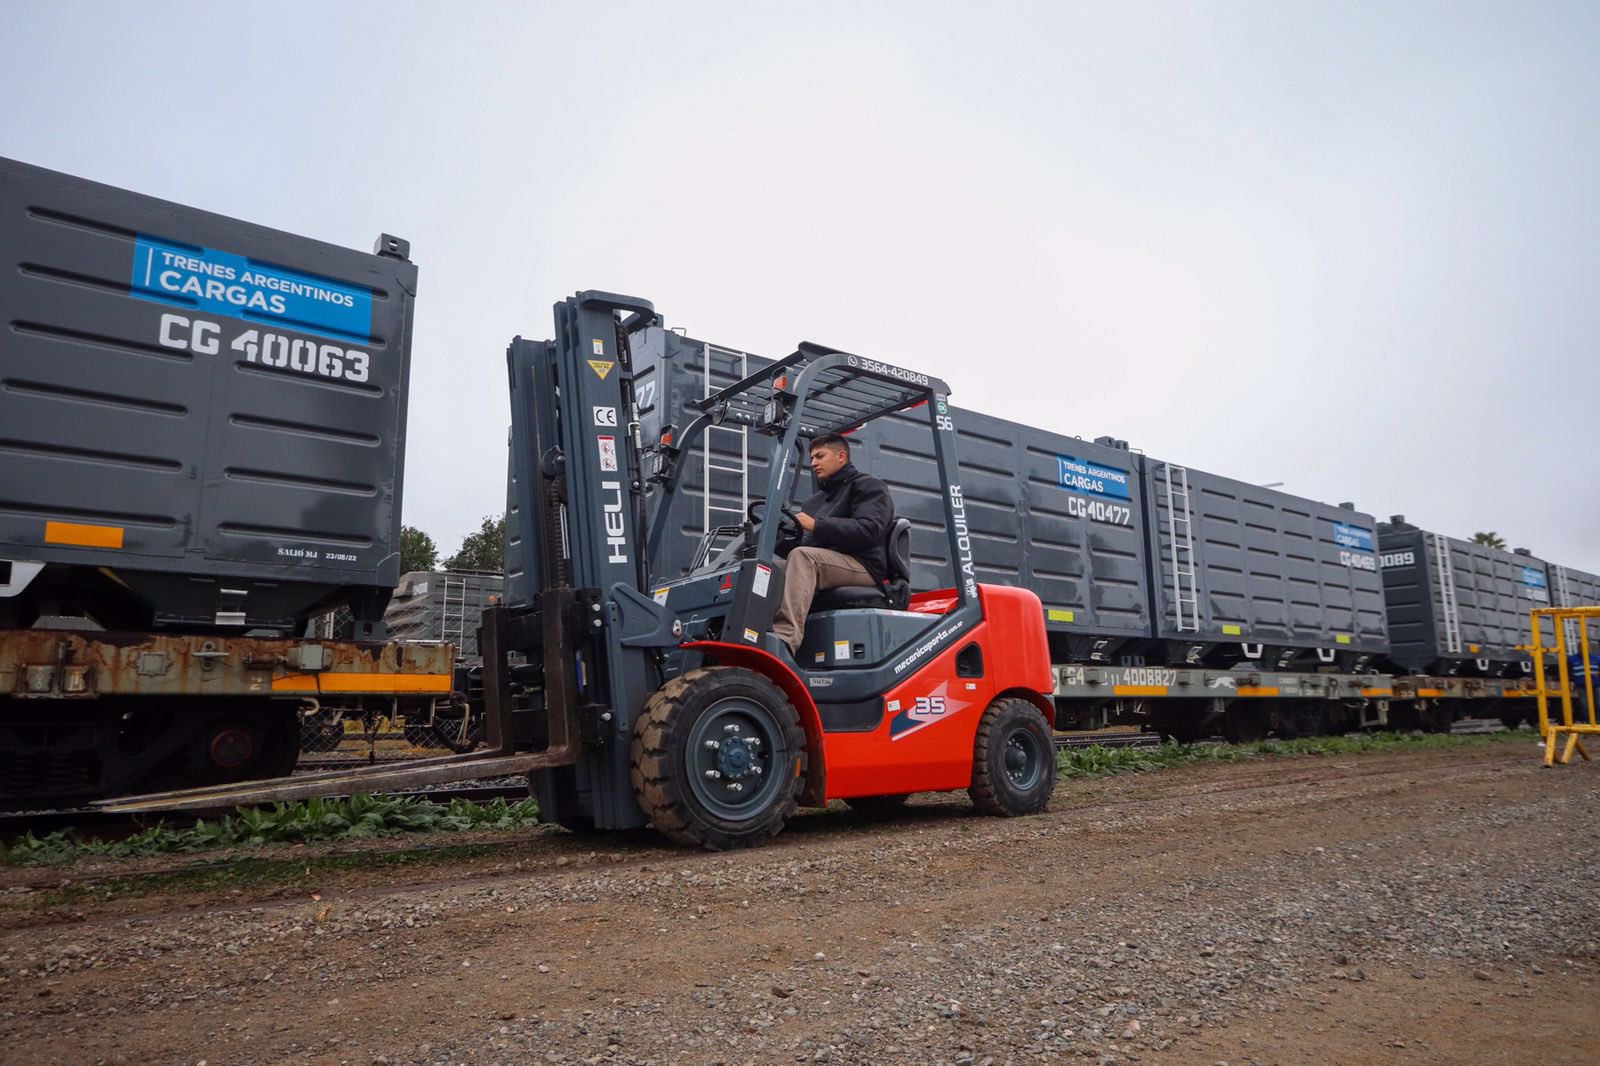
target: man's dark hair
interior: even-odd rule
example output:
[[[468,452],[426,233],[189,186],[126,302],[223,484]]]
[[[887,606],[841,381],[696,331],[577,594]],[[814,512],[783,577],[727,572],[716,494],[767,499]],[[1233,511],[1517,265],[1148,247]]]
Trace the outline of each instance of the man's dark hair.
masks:
[[[830,432],[812,438],[811,448],[822,446],[831,450],[843,450],[849,459],[850,453],[850,446],[846,438],[838,433]]]

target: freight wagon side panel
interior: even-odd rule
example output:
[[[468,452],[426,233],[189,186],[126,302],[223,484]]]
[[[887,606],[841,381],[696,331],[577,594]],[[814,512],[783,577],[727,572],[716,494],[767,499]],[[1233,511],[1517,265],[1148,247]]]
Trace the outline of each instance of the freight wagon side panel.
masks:
[[[1263,644],[1286,649],[1320,649],[1376,656],[1389,650],[1389,634],[1377,561],[1373,519],[1368,515],[1146,457],[1141,459],[1147,521],[1151,536],[1153,602],[1157,637],[1174,642]]]
[[[708,428],[696,443],[677,490],[670,529],[666,531],[653,576],[661,580],[678,577],[688,569],[704,533],[710,528],[736,526],[744,521],[749,502],[765,493],[771,438],[732,425]],[[771,364],[773,360],[651,327],[633,340],[636,401],[639,405],[643,443],[655,445],[667,425],[679,432],[699,413],[689,405]],[[727,540],[718,538],[717,548]]]
[[[1096,638],[1114,642],[1149,637],[1140,490],[1128,452],[957,408],[959,475],[979,581],[1029,588],[1041,598],[1058,656],[1091,652]],[[929,429],[914,413],[883,420],[859,434],[868,448],[864,468],[888,482],[899,513],[913,523],[913,587],[923,589],[949,584],[951,571],[936,472],[928,451]]]
[[[1472,657],[1524,662],[1527,654],[1517,649],[1531,640],[1529,609],[1550,606],[1548,574],[1544,563],[1523,552],[1511,553],[1451,538],[1450,545],[1461,615],[1461,634]]]
[[[1547,565],[1550,580],[1551,605],[1565,607],[1590,606],[1600,606],[1600,576],[1551,563]]]
[[[1385,522],[1379,526],[1379,555],[1391,644],[1390,658],[1403,669],[1422,672],[1441,657],[1436,609],[1441,599],[1435,583],[1436,568],[1429,565],[1432,556],[1421,531],[1413,527],[1399,528]]]
[[[1149,637],[1139,488],[1128,452],[957,408],[952,411],[957,428],[959,472],[978,580],[1031,588],[1045,604],[1047,627],[1058,645],[1069,639],[1122,641]],[[912,521],[912,585],[916,590],[947,587],[953,579],[926,414],[916,411],[881,420],[851,435],[852,451],[861,468],[888,483],[898,514]],[[670,578],[684,571],[706,528],[742,522],[745,504],[765,490],[770,438],[735,428],[715,428],[694,447],[655,574]],[[693,416],[687,405],[772,361],[653,328],[635,343],[636,389],[646,443],[657,440],[664,425],[684,426]],[[802,498],[815,490],[804,472],[795,491]]]
[[[1545,563],[1523,552],[1509,552],[1426,531],[1400,520],[1379,525],[1379,535],[1386,601],[1395,638],[1392,659],[1410,671],[1480,669],[1482,663],[1490,664],[1489,673],[1497,673],[1510,663],[1521,669],[1529,657],[1517,647],[1530,641],[1529,609],[1551,605],[1550,580]]]
[[[384,256],[360,253],[6,160],[0,160],[0,321],[0,457],[7,473],[0,489],[0,555],[87,568],[110,568],[149,603],[157,621],[210,623],[217,612],[242,614],[235,624],[280,624],[338,590],[366,589],[371,617],[399,576],[400,489],[415,269],[396,240]]]

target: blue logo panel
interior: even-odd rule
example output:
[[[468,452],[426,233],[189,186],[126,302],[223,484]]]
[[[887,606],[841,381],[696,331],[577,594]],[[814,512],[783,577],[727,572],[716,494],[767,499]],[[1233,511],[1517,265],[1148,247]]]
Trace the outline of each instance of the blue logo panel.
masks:
[[[1064,455],[1058,455],[1058,471],[1060,486],[1071,492],[1096,496],[1106,499],[1127,502],[1131,500],[1129,485],[1129,472]]]
[[[201,312],[280,325],[294,330],[347,340],[371,341],[372,295],[368,290],[260,263],[241,256],[212,249],[198,249],[142,235],[136,241],[131,283],[134,297]]]
[[[1359,527],[1339,522],[1334,522],[1334,541],[1339,547],[1369,553],[1375,551],[1372,531]]]

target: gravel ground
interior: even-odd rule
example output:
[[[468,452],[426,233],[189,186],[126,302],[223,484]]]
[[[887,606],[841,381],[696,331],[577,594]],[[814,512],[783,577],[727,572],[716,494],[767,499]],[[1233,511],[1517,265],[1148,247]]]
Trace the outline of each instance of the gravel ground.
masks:
[[[199,893],[182,888],[101,903],[43,907],[40,870],[6,871],[0,916],[0,1038],[7,1063],[761,1063],[1272,1062],[1600,1062],[1600,1038],[1582,1020],[1600,977],[1600,957],[1587,935],[1600,878],[1600,771],[1588,764],[1542,771],[1530,737],[1428,752],[1241,763],[1063,785],[1047,815],[1007,822],[974,816],[963,798],[920,796],[902,816],[876,824],[839,810],[805,815],[769,848],[729,856],[671,850],[641,835],[583,840],[545,829],[504,839],[486,858],[333,873],[313,898],[272,885]],[[95,880],[109,871],[86,867],[61,877]]]

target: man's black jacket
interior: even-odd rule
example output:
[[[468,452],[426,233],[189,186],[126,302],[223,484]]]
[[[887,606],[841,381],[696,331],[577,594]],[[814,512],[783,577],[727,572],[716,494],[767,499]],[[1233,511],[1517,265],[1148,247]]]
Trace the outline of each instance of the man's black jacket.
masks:
[[[830,477],[820,481],[820,490],[802,504],[801,509],[816,520],[814,531],[804,533],[800,544],[829,549],[856,557],[880,584],[888,575],[888,561],[885,543],[888,531],[894,520],[894,506],[886,486],[881,480],[861,472],[850,462]]]

